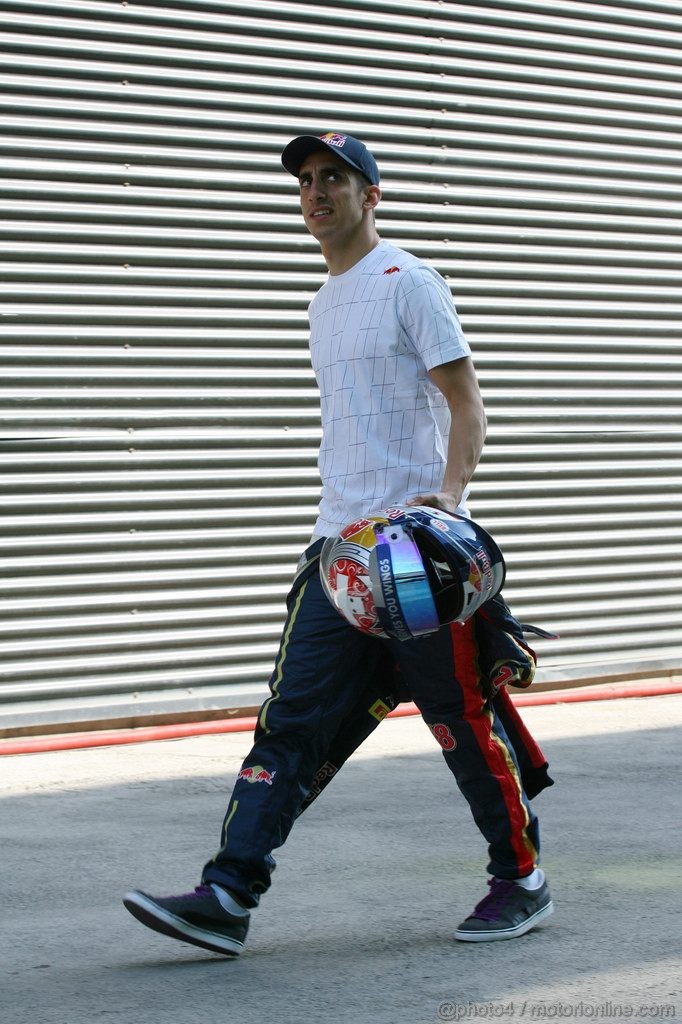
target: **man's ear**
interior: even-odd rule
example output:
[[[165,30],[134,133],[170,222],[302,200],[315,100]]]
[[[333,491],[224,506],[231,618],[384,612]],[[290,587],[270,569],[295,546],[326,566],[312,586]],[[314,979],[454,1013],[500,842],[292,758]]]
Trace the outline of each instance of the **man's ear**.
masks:
[[[372,185],[367,188],[365,200],[363,204],[364,209],[372,210],[376,208],[380,201],[382,196],[381,190],[378,186]]]

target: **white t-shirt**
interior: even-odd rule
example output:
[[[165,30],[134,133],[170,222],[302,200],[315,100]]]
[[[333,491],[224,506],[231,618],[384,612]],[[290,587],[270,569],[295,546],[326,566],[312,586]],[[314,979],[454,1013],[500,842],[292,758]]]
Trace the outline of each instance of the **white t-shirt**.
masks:
[[[464,338],[448,285],[435,270],[409,253],[383,241],[343,275],[330,276],[309,305],[311,358],[320,391],[323,433],[319,456],[319,466],[323,487],[315,535],[335,535],[347,524],[378,509],[404,503],[411,496],[441,489],[446,457],[450,418],[445,398],[427,376],[427,370],[471,354]]]

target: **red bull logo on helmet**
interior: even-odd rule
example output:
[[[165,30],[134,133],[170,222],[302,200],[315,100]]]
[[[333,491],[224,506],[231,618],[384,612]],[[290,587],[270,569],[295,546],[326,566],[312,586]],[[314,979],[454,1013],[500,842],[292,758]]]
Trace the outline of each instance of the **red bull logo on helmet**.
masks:
[[[365,518],[357,520],[347,526],[339,535],[341,539],[347,539],[365,530],[366,528],[371,526],[370,520]]]
[[[490,596],[493,591],[495,582],[489,557],[484,549],[480,547],[468,564],[468,577],[463,581],[464,603],[463,612],[476,608]]]
[[[471,586],[480,593],[482,586],[482,575],[475,561],[471,560],[469,564],[469,570],[468,581]]]
[[[241,769],[237,777],[238,781],[242,779],[250,783],[264,783],[272,787],[276,771],[270,772],[260,765],[254,766],[246,766]]]

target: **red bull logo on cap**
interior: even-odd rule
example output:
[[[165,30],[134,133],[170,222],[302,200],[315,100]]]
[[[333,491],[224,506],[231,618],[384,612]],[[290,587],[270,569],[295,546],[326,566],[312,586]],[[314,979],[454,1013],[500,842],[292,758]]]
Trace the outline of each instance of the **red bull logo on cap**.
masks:
[[[242,768],[237,776],[237,780],[243,779],[250,783],[264,783],[272,787],[276,771],[270,772],[258,764],[254,766],[247,766]]]
[[[328,144],[339,148],[343,148],[346,142],[347,138],[346,136],[338,133],[330,132],[320,136],[320,140]]]

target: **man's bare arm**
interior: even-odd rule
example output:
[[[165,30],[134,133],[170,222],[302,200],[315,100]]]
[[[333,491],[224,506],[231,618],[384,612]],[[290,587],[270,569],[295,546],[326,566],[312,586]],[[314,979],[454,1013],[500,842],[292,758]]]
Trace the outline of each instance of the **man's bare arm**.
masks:
[[[451,416],[451,422],[446,467],[440,491],[410,497],[408,505],[423,505],[440,509],[447,512],[455,512],[462,499],[466,487],[478,464],[486,435],[487,422],[483,402],[473,364],[469,356],[439,366],[429,371],[430,378],[445,397]]]

